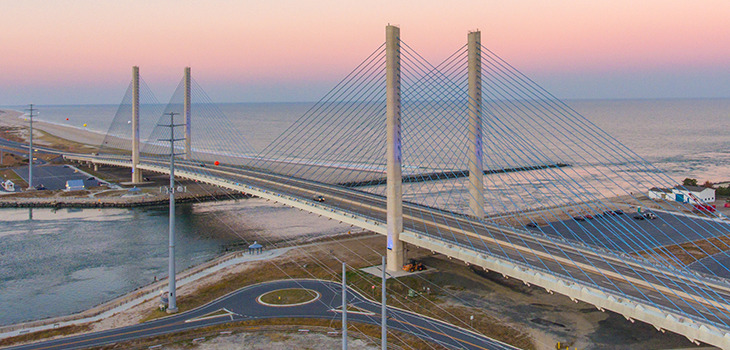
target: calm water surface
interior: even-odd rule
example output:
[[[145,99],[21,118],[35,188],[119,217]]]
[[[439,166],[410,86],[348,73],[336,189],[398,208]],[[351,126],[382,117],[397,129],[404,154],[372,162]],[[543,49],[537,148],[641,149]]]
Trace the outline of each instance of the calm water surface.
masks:
[[[153,278],[167,276],[168,238],[168,208],[136,208],[132,209],[32,209],[33,220],[29,220],[30,209],[0,209],[0,325],[79,312],[153,282]],[[286,238],[285,234],[296,234],[303,237],[346,232],[349,227],[292,209],[272,205],[264,200],[250,199],[236,202],[230,201],[178,205],[176,227],[176,269],[182,270],[209,260],[223,253],[231,245],[249,244],[254,240],[265,243]]]

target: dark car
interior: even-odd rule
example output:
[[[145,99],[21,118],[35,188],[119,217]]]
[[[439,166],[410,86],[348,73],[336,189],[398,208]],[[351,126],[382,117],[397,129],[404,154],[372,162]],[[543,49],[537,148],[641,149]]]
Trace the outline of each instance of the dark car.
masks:
[[[325,197],[321,195],[318,195],[314,197],[313,200],[319,202],[323,202],[325,201]]]
[[[625,213],[620,209],[616,210],[613,212],[617,215],[622,215]]]
[[[527,227],[532,228],[536,228],[539,226],[536,223],[532,222],[530,223],[529,223],[525,226]]]
[[[604,211],[603,214],[605,216],[613,216],[617,215],[614,211],[610,210],[606,210],[608,211]]]
[[[644,216],[642,215],[636,215],[632,217],[635,219],[638,220],[645,220]]]
[[[575,220],[578,221],[585,221],[585,218],[582,216],[576,216],[572,218]]]
[[[34,187],[36,188],[34,189],[39,190],[46,190],[46,187],[42,184],[40,184]]]

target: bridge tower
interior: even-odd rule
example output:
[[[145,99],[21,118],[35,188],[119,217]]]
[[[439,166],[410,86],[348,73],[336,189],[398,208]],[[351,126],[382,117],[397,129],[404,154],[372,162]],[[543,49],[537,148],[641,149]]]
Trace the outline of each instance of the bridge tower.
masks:
[[[480,31],[468,32],[468,85],[469,107],[469,137],[470,139],[468,152],[469,164],[469,190],[470,198],[469,202],[472,215],[480,219],[484,218],[484,207],[485,203],[483,191],[483,179],[484,175],[483,166],[482,121],[481,122],[482,104],[481,53],[481,48]]]
[[[402,202],[401,137],[400,72],[400,32],[398,27],[387,25],[386,30],[386,111],[387,145],[386,144],[387,170],[387,270],[398,271],[404,263],[404,247],[399,235],[403,231]]]
[[[184,71],[184,120],[185,142],[185,160],[189,160],[192,158],[191,149],[191,67],[186,67]]]
[[[133,66],[132,87],[132,179],[132,183],[142,183],[142,175],[140,170],[138,167],[140,156],[140,147],[139,106],[139,66]]]

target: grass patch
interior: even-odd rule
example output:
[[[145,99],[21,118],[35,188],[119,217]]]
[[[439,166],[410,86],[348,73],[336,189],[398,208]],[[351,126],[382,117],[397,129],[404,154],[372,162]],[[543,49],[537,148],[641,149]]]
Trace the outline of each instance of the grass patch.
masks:
[[[318,296],[318,294],[311,290],[298,288],[296,289],[282,289],[269,292],[261,296],[261,301],[268,304],[277,305],[288,305],[304,303],[315,300]]]
[[[27,187],[27,183],[17,174],[12,170],[8,169],[2,169],[4,170],[0,170],[0,175],[2,175],[2,180],[10,180],[15,184],[16,188],[23,188]]]
[[[88,153],[97,149],[98,149],[98,146],[89,145],[69,140],[53,135],[41,130],[35,129],[34,134],[38,131],[41,135],[39,139],[46,142],[51,145],[54,149],[66,152],[75,153]]]
[[[35,342],[40,340],[58,336],[70,335],[82,332],[87,332],[91,330],[91,326],[88,324],[83,325],[72,325],[41,331],[20,335],[0,340],[0,346],[9,346],[14,344],[30,342]]]

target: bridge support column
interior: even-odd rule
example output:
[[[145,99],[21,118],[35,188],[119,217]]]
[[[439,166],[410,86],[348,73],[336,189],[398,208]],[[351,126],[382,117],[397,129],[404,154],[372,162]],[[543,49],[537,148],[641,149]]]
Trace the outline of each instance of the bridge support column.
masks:
[[[184,96],[184,101],[185,139],[185,159],[189,161],[192,157],[191,152],[191,67],[186,67],[184,71],[184,87],[185,91]]]
[[[132,162],[132,183],[142,183],[142,175],[140,169],[138,169],[139,161],[139,151],[140,153],[139,145],[140,141],[139,126],[139,66],[133,66],[132,89]]]
[[[400,239],[400,234],[403,230],[402,205],[402,185],[401,152],[400,88],[400,35],[398,27],[387,25],[386,30],[386,99],[387,103],[386,114],[387,142],[386,141],[387,166],[387,270],[394,271],[400,270],[404,262],[404,248],[403,243]]]
[[[483,179],[484,175],[483,166],[483,156],[481,110],[482,106],[481,81],[481,47],[480,32],[477,31],[468,33],[468,84],[469,106],[469,137],[470,139],[468,152],[469,170],[469,200],[471,212],[470,214],[478,218],[484,218],[484,207],[485,203],[483,189]]]

